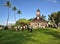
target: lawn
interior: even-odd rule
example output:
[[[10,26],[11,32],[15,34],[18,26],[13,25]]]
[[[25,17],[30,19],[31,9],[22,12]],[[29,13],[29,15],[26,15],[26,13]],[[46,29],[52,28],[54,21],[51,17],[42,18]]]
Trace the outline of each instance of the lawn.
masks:
[[[21,31],[16,32],[15,30],[0,30],[0,44],[60,44],[60,30],[56,29],[52,29],[51,28],[47,29],[33,29],[33,32],[28,32],[27,30]]]

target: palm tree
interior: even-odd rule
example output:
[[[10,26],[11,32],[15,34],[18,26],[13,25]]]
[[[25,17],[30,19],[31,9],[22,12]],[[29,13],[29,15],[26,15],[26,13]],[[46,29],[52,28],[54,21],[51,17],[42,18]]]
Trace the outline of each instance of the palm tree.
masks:
[[[16,10],[17,10],[15,6],[13,8],[14,14],[14,18],[16,23],[16,18],[15,14]]]
[[[53,24],[53,27],[57,28],[56,20],[55,19],[57,14],[55,13],[50,14],[52,15],[47,15],[49,16],[48,20]]]
[[[57,26],[55,22],[53,14],[52,15],[52,20],[53,24],[57,29]]]
[[[20,14],[21,14],[21,11],[19,9],[17,13]],[[19,18],[20,20],[20,16],[19,14]]]
[[[9,11],[10,6],[11,7],[10,1],[8,1],[7,0],[6,5],[8,8],[8,15],[7,22],[7,26],[8,26],[9,14],[10,16]]]
[[[57,26],[55,22],[53,17],[52,16],[52,20],[55,27],[57,28]]]
[[[16,23],[16,18],[15,14],[16,10],[17,10],[15,6],[13,8],[14,14],[14,18]],[[16,27],[16,31],[18,31],[18,28],[17,30],[18,27]]]
[[[44,16],[43,13],[41,17],[44,19],[46,19],[46,16]]]

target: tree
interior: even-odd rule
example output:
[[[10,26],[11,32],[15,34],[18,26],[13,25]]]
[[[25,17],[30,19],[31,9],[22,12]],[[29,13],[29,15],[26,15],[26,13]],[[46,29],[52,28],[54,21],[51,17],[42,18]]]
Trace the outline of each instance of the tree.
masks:
[[[21,25],[19,26],[25,25],[29,25],[30,23],[30,21],[25,19],[19,19],[16,23],[16,25]]]
[[[14,15],[15,22],[16,22],[16,18],[15,11],[17,10],[16,7],[13,7]]]
[[[49,16],[49,21],[50,19],[52,23],[53,21],[54,26],[57,27],[58,27],[58,23],[60,22],[60,11],[56,12],[55,12],[50,15]]]
[[[33,20],[35,18],[30,18],[29,21]]]
[[[19,14],[19,20],[20,18],[21,11],[19,9],[17,13]]]
[[[10,16],[9,11],[10,6],[11,7],[10,1],[8,1],[7,0],[6,5],[8,8],[8,15],[7,22],[7,26],[8,26],[9,14]]]
[[[47,17],[42,14],[41,18],[42,17],[44,19]]]
[[[57,19],[57,26],[60,22],[60,11],[58,11],[57,16],[58,21]]]

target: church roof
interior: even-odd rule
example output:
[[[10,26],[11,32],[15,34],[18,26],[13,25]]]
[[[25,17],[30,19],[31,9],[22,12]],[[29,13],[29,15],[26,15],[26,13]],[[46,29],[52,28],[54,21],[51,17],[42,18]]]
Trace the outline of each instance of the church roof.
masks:
[[[39,18],[38,20],[37,17],[35,18],[30,22],[40,22],[38,23],[42,22],[46,22],[47,24],[47,21],[40,17]]]

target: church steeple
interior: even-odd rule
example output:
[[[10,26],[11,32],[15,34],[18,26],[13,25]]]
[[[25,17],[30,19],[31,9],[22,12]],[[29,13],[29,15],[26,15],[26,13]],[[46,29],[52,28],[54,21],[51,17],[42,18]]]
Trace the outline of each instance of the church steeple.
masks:
[[[40,17],[40,11],[41,10],[37,9],[36,14],[37,17]]]

